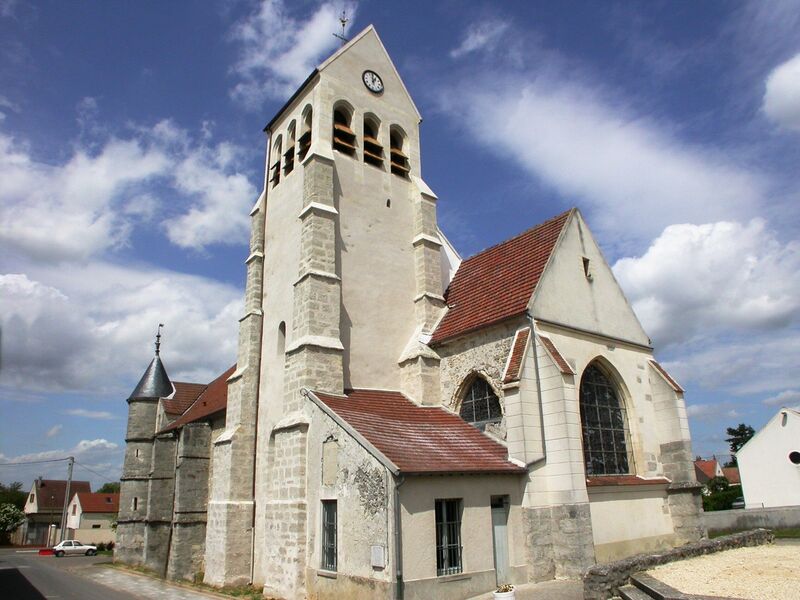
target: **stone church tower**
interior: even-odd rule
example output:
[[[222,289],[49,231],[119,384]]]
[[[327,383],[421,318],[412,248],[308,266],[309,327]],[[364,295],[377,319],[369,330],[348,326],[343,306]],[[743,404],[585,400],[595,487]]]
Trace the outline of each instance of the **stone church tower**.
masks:
[[[357,386],[401,390],[419,402],[438,397],[437,354],[417,341],[421,334],[430,334],[443,306],[443,264],[436,218],[436,197],[420,178],[419,113],[374,29],[368,28],[316,69],[265,130],[269,140],[266,189],[254,208],[246,297],[248,305],[240,326],[239,367],[230,382],[226,431],[215,447],[215,478],[209,508],[208,552],[220,558],[206,567],[206,581],[215,584],[247,583],[252,575],[257,583],[280,576],[283,592],[302,588],[307,513],[305,475],[308,420],[301,389],[312,389],[337,394]],[[253,511],[254,494],[260,500]]]

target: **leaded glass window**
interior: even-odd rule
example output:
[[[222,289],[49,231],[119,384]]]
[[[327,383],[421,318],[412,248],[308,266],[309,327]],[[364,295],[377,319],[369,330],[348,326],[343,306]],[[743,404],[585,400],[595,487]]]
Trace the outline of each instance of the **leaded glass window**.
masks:
[[[587,476],[629,474],[631,462],[628,440],[629,436],[627,420],[624,406],[621,401],[616,387],[600,368],[593,364],[585,369],[580,388],[580,410],[582,427],[583,449]]]
[[[487,423],[499,423],[502,419],[502,411],[499,400],[497,396],[487,381],[480,377],[476,377],[464,397],[461,404],[460,414],[461,418],[481,429],[484,429]]]
[[[462,551],[460,530],[461,526],[461,519],[462,503],[461,499],[436,499],[435,504],[437,576],[454,574],[462,572]]]

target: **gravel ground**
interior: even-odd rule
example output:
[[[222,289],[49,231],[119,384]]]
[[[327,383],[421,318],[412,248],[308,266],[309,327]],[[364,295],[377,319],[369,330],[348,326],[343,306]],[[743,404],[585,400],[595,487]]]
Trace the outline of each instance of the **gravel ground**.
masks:
[[[687,594],[722,596],[752,600],[800,600],[800,545],[788,544],[739,548],[659,566],[647,573],[663,582]]]

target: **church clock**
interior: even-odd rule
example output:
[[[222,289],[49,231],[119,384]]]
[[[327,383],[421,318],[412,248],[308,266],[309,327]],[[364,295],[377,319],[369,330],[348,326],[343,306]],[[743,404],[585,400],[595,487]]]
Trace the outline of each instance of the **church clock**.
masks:
[[[371,91],[377,94],[382,92],[384,88],[383,83],[379,75],[373,71],[369,70],[365,70],[362,75],[362,79],[366,87]]]

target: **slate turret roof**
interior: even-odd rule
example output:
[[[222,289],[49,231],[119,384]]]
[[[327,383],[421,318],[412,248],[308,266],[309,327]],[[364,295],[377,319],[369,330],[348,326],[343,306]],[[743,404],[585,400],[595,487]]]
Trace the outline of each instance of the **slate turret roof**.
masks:
[[[128,399],[162,398],[170,396],[173,393],[174,389],[161,360],[159,355],[157,353]]]

